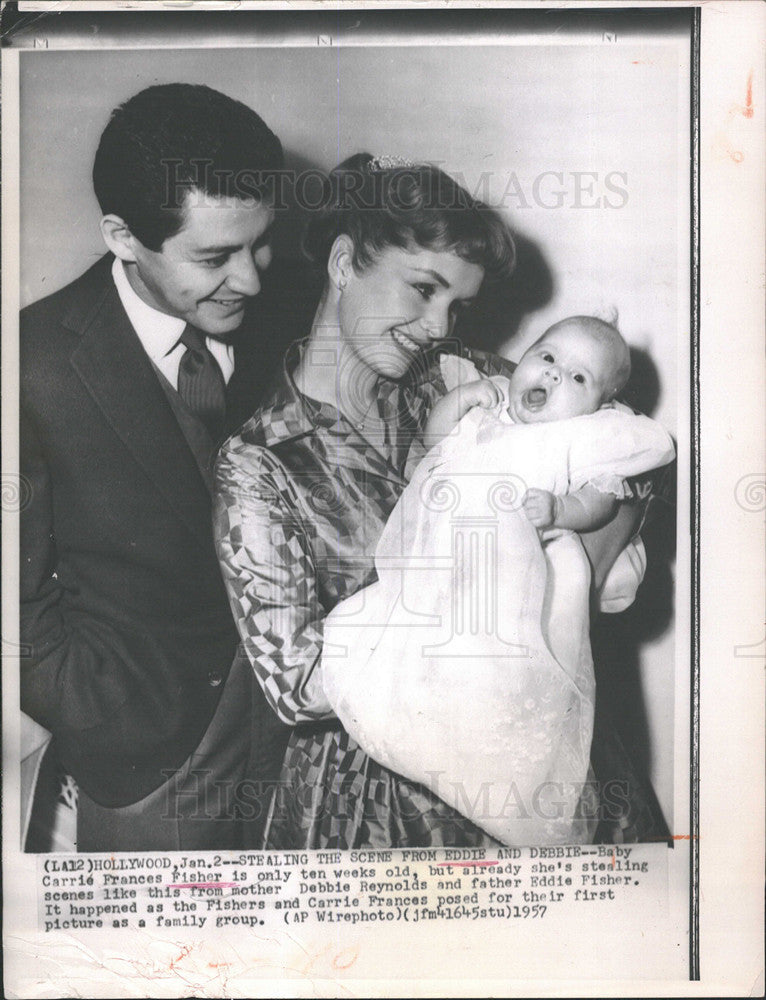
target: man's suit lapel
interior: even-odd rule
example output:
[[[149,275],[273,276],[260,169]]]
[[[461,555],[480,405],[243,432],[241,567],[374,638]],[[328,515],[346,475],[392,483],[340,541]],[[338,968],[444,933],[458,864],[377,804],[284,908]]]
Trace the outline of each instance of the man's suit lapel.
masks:
[[[118,294],[108,273],[101,278],[99,291],[91,297],[84,295],[63,320],[64,325],[80,334],[80,341],[71,356],[71,363],[107,421],[174,511],[196,536],[210,537],[209,495],[191,451],[165,396],[151,364],[120,303]]]

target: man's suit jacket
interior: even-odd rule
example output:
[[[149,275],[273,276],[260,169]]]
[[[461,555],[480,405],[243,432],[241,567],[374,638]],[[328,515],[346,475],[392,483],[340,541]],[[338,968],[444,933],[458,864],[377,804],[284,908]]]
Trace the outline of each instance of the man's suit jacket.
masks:
[[[22,709],[53,733],[64,765],[90,797],[109,807],[138,801],[163,782],[166,772],[178,768],[199,743],[215,709],[239,644],[212,541],[210,493],[154,369],[124,311],[111,278],[111,256],[106,255],[71,285],[23,310],[21,321],[21,472],[29,481],[31,500],[21,516],[21,634],[32,655],[21,660]],[[259,308],[249,314],[235,342],[235,371],[227,390],[228,429],[234,430],[256,407],[268,373],[262,359],[276,354],[273,323],[255,331]],[[256,690],[254,697],[262,741],[284,741],[287,734]],[[258,351],[260,337],[268,338],[266,352]]]

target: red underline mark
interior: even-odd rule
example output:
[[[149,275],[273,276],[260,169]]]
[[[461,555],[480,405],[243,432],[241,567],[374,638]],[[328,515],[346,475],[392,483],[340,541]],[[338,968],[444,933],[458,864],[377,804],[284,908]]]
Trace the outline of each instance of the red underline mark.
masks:
[[[235,887],[238,883],[230,882],[200,882],[198,883],[180,883],[168,885],[168,888],[187,889],[222,889]]]
[[[465,867],[478,866],[482,867],[489,866],[493,866],[499,863],[497,860],[489,860],[485,861],[445,861],[436,863],[439,866],[446,866]]]
[[[646,838],[646,843],[657,842],[665,842],[668,840],[697,840],[701,838],[696,835],[670,835],[666,836],[654,836]]]

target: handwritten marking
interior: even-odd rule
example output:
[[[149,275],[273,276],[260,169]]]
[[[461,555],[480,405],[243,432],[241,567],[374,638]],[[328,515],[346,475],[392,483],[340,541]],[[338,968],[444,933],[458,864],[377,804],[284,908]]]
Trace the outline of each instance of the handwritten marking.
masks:
[[[736,104],[731,107],[729,113],[729,119],[739,115],[748,119],[753,118],[754,114],[753,97],[753,72],[751,69],[746,81],[746,92],[744,105]],[[727,142],[726,149],[731,159],[737,164],[742,163],[745,158],[744,151],[732,149]]]
[[[349,968],[354,964],[358,957],[358,948],[352,947],[338,953],[332,958],[332,968],[340,970],[345,970]],[[351,952],[351,957],[346,961],[341,961],[341,957],[348,952]]]
[[[175,959],[171,960],[169,966],[169,970],[173,970],[176,964],[181,961],[190,954],[192,950],[192,946],[183,946],[181,953]]]
[[[327,945],[322,949],[316,951],[312,954],[303,949],[309,957],[309,959],[302,968],[298,970],[301,975],[308,977],[309,971],[315,963],[329,951],[331,946]]]
[[[754,115],[753,101],[752,96],[753,72],[752,69],[747,77],[746,88],[746,97],[745,104],[737,108],[738,112],[746,118],[752,118]]]

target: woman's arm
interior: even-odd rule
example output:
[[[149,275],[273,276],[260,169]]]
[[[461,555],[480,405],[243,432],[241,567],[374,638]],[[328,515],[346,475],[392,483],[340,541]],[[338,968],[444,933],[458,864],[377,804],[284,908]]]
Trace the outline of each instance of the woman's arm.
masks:
[[[610,521],[596,530],[580,533],[580,537],[589,559],[593,572],[593,582],[596,593],[600,591],[608,574],[617,558],[640,528],[645,503],[622,500],[617,506],[616,512]]]
[[[218,554],[233,613],[244,648],[269,703],[280,718],[289,725],[335,717],[321,685],[319,664],[322,648],[325,611],[318,599],[315,570],[309,540],[291,494],[289,481],[269,452],[255,446],[239,450],[225,447],[217,461],[214,527]]]

